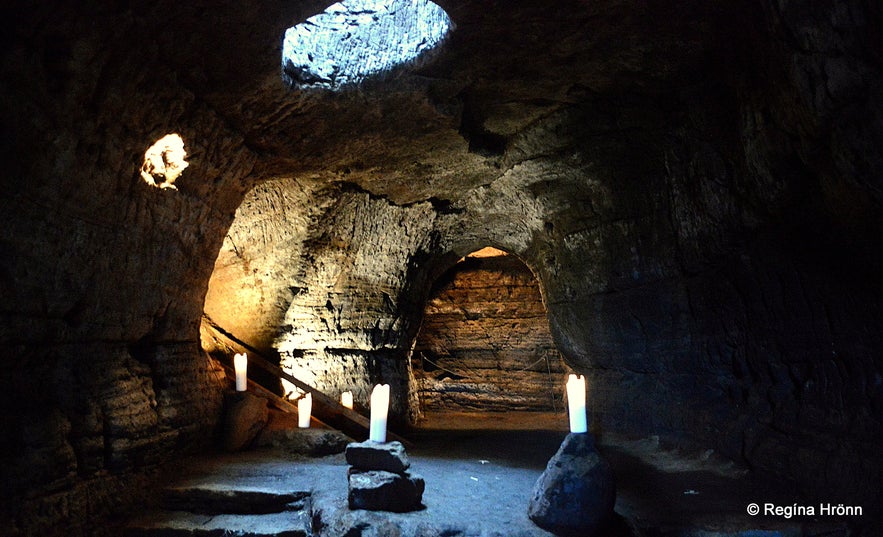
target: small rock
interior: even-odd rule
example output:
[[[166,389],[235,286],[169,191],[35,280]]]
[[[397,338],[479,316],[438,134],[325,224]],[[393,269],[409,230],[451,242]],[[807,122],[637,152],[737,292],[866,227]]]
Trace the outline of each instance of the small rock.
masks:
[[[381,443],[369,441],[349,444],[346,448],[346,462],[358,470],[378,470],[400,474],[405,472],[410,466],[410,461],[403,445],[397,441]]]
[[[277,429],[270,431],[264,430],[256,442],[258,446],[271,446],[283,449],[290,453],[319,457],[343,452],[352,439],[340,432],[335,430],[312,428],[308,429],[292,428],[293,429],[281,430]]]
[[[271,447],[280,448],[290,453],[317,457],[339,453],[343,452],[352,439],[339,431],[331,429],[312,428],[298,428],[297,414],[275,411],[271,409],[269,423],[261,432],[253,444],[257,447]]]
[[[248,392],[235,392],[227,396],[227,408],[224,421],[222,446],[227,451],[238,451],[248,447],[266,425],[268,421],[269,413],[266,399],[254,395]]]
[[[539,526],[559,535],[589,537],[596,535],[614,518],[615,486],[611,469],[596,450],[591,435],[586,433],[571,434],[566,437],[558,451],[550,460],[545,470],[535,485],[528,512],[530,519]]]
[[[350,468],[349,475],[349,493],[348,497],[350,509],[362,509],[378,511],[404,512],[416,510],[421,507],[422,497],[426,484],[421,476],[406,474],[400,474],[384,471],[362,471]]]

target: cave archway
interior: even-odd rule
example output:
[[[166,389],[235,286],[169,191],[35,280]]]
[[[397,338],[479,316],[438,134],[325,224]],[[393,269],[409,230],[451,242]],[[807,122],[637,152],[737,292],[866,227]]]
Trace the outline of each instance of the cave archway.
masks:
[[[521,412],[554,413],[564,410],[564,378],[569,371],[552,338],[538,280],[528,266],[515,255],[493,247],[484,247],[464,256],[438,278],[433,285],[423,313],[423,321],[416,337],[411,359],[416,397],[426,424],[453,414],[485,412]]]

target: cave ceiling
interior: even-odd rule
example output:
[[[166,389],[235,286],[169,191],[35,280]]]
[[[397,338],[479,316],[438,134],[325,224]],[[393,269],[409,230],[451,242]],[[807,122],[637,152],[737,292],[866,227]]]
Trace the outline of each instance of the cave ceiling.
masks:
[[[720,51],[717,23],[730,15],[703,2],[631,2],[612,0],[587,2],[483,1],[440,1],[457,27],[429,63],[404,68],[355,90],[335,91],[287,89],[280,76],[281,39],[285,29],[323,10],[328,0],[252,5],[155,4],[143,17],[164,27],[154,34],[159,57],[174,71],[176,80],[242,135],[245,146],[258,157],[255,173],[258,179],[298,176],[299,180],[347,183],[401,205],[427,199],[456,200],[472,188],[489,183],[523,159],[533,156],[531,151],[511,151],[529,133],[579,108],[579,122],[604,124],[604,128],[617,128],[608,111],[619,103],[637,100],[649,103],[679,87],[703,80],[700,74]]]

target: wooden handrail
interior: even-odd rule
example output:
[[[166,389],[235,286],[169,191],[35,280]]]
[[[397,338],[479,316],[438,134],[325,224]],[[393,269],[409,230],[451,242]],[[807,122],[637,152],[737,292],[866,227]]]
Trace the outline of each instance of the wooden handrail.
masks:
[[[279,410],[288,414],[297,414],[298,411],[297,406],[288,400],[269,390],[257,382],[251,379],[246,379],[248,388],[251,391],[266,399]],[[228,379],[232,381],[235,380],[235,371],[233,367],[225,364],[220,364],[223,368]],[[324,428],[332,428],[328,425],[314,416],[311,416],[311,426],[318,426]]]
[[[246,351],[248,362],[273,375],[289,382],[298,388],[312,395],[314,413],[330,425],[335,426],[351,436],[356,435],[366,436],[370,426],[370,420],[366,417],[352,409],[342,406],[338,400],[329,396],[315,388],[291,375],[265,358],[260,351],[247,343],[240,340],[215,323],[211,318],[204,314],[203,319],[212,329],[230,342]],[[387,435],[390,439],[399,441],[408,446],[412,446],[411,442],[391,431],[387,431]]]

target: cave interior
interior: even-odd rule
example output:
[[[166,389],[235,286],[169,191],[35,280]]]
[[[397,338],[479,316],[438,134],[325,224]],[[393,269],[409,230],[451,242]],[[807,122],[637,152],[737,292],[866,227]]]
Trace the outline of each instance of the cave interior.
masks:
[[[574,373],[587,378],[590,430],[609,451],[621,490],[658,483],[626,457],[624,445],[733,469],[735,491],[728,514],[769,496],[774,483],[781,505],[815,506],[815,514],[727,517],[730,534],[718,527],[712,510],[668,529],[620,513],[633,535],[881,535],[883,400],[883,6],[864,0],[663,1],[395,0],[121,1],[69,2],[12,0],[0,8],[8,27],[0,39],[3,189],[0,199],[0,358],[2,535],[112,535],[161,480],[186,461],[217,456],[233,383],[227,372],[235,352],[248,351],[334,400],[347,390],[366,416],[374,384],[390,384],[389,428],[414,442],[417,458],[437,480],[470,464],[484,443],[518,458],[511,469],[474,468],[475,475],[523,488],[537,478],[517,461],[548,461],[567,430],[566,377]],[[345,535],[473,535],[468,528],[410,530],[406,519],[378,518]],[[249,370],[249,378],[278,400],[304,391],[274,374]],[[818,513],[828,503],[862,508],[844,517]],[[688,518],[692,488],[667,507]],[[297,459],[304,472],[320,474],[329,462]],[[318,537],[346,532],[314,521],[309,531]],[[441,471],[426,462],[447,454],[457,460]],[[471,503],[493,510],[493,491]],[[247,453],[243,468],[267,467]],[[486,528],[484,535],[509,535],[504,528]]]

